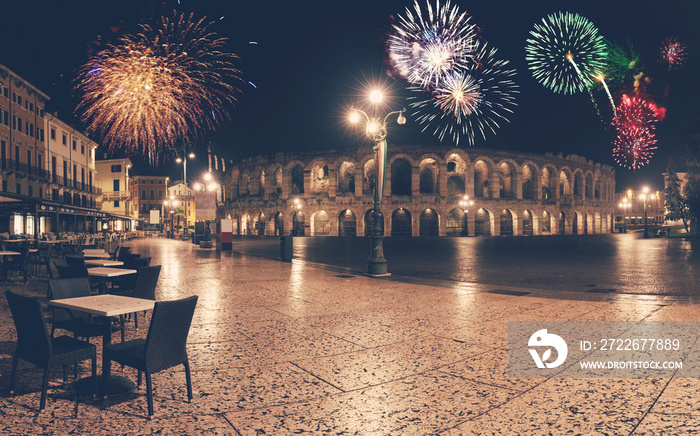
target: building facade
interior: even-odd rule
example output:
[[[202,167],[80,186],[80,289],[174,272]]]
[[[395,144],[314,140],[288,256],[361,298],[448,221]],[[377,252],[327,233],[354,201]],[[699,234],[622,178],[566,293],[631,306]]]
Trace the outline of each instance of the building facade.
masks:
[[[100,192],[91,184],[94,171],[94,150],[97,145],[84,135],[52,115],[44,112],[45,103],[49,100],[48,96],[4,66],[0,64],[0,178],[2,182],[2,192],[0,196],[0,233],[37,235],[44,232],[93,231],[99,227],[97,222],[105,218],[105,214],[96,209],[96,197]]]
[[[146,225],[161,225],[160,217],[157,222],[151,222],[151,210],[159,211],[159,217],[162,212],[164,207],[163,202],[168,199],[168,184],[169,178],[160,176],[145,176],[137,175],[131,177],[129,187],[134,209],[138,211],[139,228],[145,228]]]
[[[535,235],[609,233],[613,225],[615,209],[615,176],[612,168],[575,155],[539,155],[477,148],[462,149],[442,146],[389,146],[386,183],[380,206],[384,236]],[[372,152],[366,149],[309,153],[282,153],[272,156],[261,156],[226,165],[227,171],[217,175],[222,182],[223,202],[218,209],[219,218],[233,218],[235,234],[280,235],[288,234],[358,236],[368,235],[370,226],[376,167]]]
[[[180,180],[174,180],[168,187],[168,195],[170,200],[178,201],[178,207],[182,207],[187,221],[188,228],[195,225],[193,224],[196,220],[196,204],[193,190]]]
[[[98,160],[95,162],[97,183],[103,194],[98,198],[98,203],[102,211],[106,212],[117,219],[109,222],[108,227],[102,230],[118,231],[127,231],[135,229],[135,222],[137,218],[137,212],[132,203],[131,192],[129,186],[129,170],[132,165],[131,161],[127,158],[119,158],[115,159],[110,159]]]

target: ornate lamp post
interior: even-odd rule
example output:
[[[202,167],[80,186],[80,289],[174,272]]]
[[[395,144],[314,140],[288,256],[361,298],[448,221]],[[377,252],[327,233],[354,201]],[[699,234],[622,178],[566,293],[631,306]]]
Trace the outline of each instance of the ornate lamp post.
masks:
[[[638,197],[643,200],[644,208],[644,238],[649,238],[648,228],[647,209],[647,200],[651,201],[655,199],[655,194],[648,192],[650,191],[649,187],[644,186],[642,190],[642,194]]]
[[[369,99],[373,106],[370,116],[362,110],[352,108],[349,120],[354,124],[364,122],[365,134],[375,144],[373,148],[376,165],[374,195],[374,205],[372,214],[373,226],[370,237],[371,245],[370,256],[367,261],[367,274],[372,275],[388,275],[386,260],[383,252],[383,239],[382,228],[380,224],[380,210],[379,205],[380,201],[379,158],[380,143],[386,139],[387,133],[387,122],[390,116],[398,114],[397,121],[399,125],[405,124],[406,120],[404,116],[405,108],[397,111],[392,111],[381,117],[379,107],[383,99],[383,93],[379,90],[372,90],[369,95]]]
[[[623,214],[622,218],[623,222],[623,233],[627,233],[626,222],[626,216],[627,210],[631,205],[631,203],[629,202],[627,197],[624,197],[621,203],[618,204],[619,208],[623,210]]]
[[[464,195],[462,200],[460,200],[459,204],[463,211],[465,215],[464,216],[464,227],[462,231],[462,236],[468,236],[467,218],[468,208],[474,204],[474,201],[469,199],[469,195]]]
[[[183,202],[185,217],[185,225],[183,231],[183,236],[187,235],[188,227],[187,201],[188,193],[188,188],[186,175],[187,159],[195,159],[195,155],[192,151],[189,154],[183,157],[177,157],[175,161],[179,164],[182,163],[183,167],[183,182],[185,186],[185,197]]]

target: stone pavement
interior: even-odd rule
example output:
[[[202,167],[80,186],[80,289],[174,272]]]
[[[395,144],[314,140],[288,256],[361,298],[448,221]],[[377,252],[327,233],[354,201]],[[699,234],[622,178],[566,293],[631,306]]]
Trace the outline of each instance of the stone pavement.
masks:
[[[72,391],[61,388],[61,370],[53,371],[46,411],[38,415],[41,371],[21,360],[15,396],[7,395],[15,331],[4,295],[0,300],[0,435],[58,434],[123,435],[159,434],[218,435],[354,434],[361,435],[481,435],[608,434],[612,435],[693,434],[700,431],[700,379],[508,379],[507,374],[507,322],[517,320],[544,321],[589,320],[700,320],[699,305],[687,298],[560,294],[540,292],[519,296],[511,290],[472,283],[409,283],[394,279],[377,279],[339,272],[298,261],[290,263],[201,249],[179,241],[153,239],[134,241],[132,251],[152,258],[152,264],[163,265],[156,298],[165,300],[200,295],[188,342],[193,377],[194,401],[187,403],[184,372],[178,367],[153,376],[155,419],[146,419],[145,389],[108,401],[83,400],[75,417]],[[19,284],[1,287],[45,297],[46,282],[35,279],[27,286]],[[136,330],[129,323],[127,338],[144,337],[147,329]],[[135,378],[135,371],[114,365],[113,371]],[[82,365],[81,375],[89,373],[88,364]]]

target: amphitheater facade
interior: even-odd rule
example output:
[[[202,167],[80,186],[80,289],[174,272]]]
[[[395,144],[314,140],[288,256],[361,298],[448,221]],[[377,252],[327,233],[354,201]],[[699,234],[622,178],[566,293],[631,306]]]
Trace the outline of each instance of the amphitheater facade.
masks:
[[[387,179],[380,207],[384,236],[448,236],[589,234],[610,232],[614,213],[615,174],[612,168],[575,155],[540,155],[489,149],[413,146],[390,146],[388,152]],[[371,149],[364,148],[359,150],[340,150],[310,153],[282,153],[245,159],[226,169],[222,186],[223,203],[218,211],[220,217],[233,219],[235,234],[251,235],[362,236],[370,234],[376,164]]]

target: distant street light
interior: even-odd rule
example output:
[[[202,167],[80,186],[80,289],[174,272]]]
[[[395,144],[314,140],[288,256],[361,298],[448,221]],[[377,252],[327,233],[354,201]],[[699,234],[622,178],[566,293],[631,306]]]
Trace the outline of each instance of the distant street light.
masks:
[[[187,208],[187,204],[188,188],[186,175],[187,175],[186,169],[187,165],[187,160],[196,158],[194,152],[190,152],[187,156],[183,157],[177,157],[175,162],[179,164],[182,163],[183,167],[183,182],[185,186],[185,198],[184,202],[185,224],[183,232],[183,236],[187,234],[188,222]]]
[[[468,236],[467,219],[468,208],[474,204],[474,201],[469,199],[469,195],[464,195],[462,199],[459,203],[460,206],[464,212],[464,226],[462,232],[462,236]]]
[[[642,190],[642,194],[638,197],[643,201],[644,207],[644,238],[649,238],[648,228],[647,207],[647,200],[651,201],[656,198],[654,193],[650,193],[650,188],[645,186]]]

